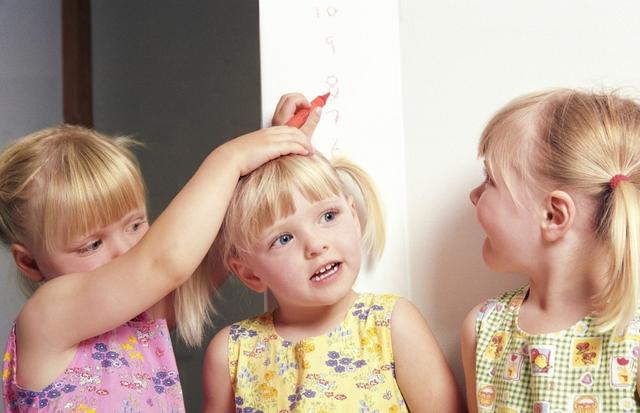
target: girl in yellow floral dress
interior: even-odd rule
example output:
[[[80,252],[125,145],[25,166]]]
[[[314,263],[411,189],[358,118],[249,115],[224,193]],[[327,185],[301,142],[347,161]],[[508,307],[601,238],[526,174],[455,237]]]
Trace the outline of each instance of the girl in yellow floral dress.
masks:
[[[214,337],[206,353],[204,374],[205,412],[407,412],[458,412],[461,405],[455,382],[436,341],[418,310],[408,301],[393,295],[359,294],[351,290],[360,269],[362,252],[378,257],[384,247],[384,231],[379,203],[370,179],[364,171],[343,158],[330,162],[317,153],[311,156],[285,156],[264,165],[240,181],[224,220],[220,239],[224,262],[248,287],[257,292],[270,291],[279,304],[274,311],[227,326]]]

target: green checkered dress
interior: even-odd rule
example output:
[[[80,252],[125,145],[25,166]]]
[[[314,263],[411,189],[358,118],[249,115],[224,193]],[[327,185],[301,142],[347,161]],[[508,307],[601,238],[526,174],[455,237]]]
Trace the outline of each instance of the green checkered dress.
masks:
[[[593,317],[587,316],[569,328],[555,333],[529,335],[518,327],[518,313],[528,288],[526,286],[487,301],[480,310],[476,322],[476,395],[479,412],[514,413],[585,413],[640,412],[640,405],[635,398],[637,362],[640,355],[640,316],[636,316],[622,337],[611,333],[597,334],[592,327]]]

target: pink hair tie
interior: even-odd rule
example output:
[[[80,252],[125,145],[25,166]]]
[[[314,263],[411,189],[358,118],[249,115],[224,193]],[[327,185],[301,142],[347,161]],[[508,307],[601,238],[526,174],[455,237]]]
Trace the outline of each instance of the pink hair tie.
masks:
[[[621,174],[617,174],[612,177],[610,181],[610,185],[611,189],[615,189],[621,181],[629,181],[629,177],[627,175]]]

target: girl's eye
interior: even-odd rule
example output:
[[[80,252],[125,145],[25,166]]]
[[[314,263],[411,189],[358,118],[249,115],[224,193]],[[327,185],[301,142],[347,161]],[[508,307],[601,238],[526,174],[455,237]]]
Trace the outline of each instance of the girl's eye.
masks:
[[[131,224],[129,228],[129,231],[132,232],[136,232],[140,230],[147,222],[146,220],[140,220],[142,221],[137,221]]]
[[[89,254],[99,249],[103,242],[101,239],[98,239],[82,247],[78,250],[81,254]]]
[[[275,239],[271,245],[271,247],[277,248],[282,247],[289,243],[293,238],[293,235],[289,234],[290,233],[286,233],[280,235]]]
[[[321,222],[330,222],[336,219],[337,214],[338,216],[338,211],[336,210],[331,210],[323,213],[321,220]]]

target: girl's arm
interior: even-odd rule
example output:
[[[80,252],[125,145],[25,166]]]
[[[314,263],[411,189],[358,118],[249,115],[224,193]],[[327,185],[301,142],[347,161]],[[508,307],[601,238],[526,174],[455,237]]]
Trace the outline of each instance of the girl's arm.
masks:
[[[400,299],[397,303],[392,314],[391,327],[393,351],[395,361],[397,382],[410,411],[414,413],[428,412],[451,413],[464,411],[462,401],[453,375],[439,347],[426,322],[416,307],[406,299]]]
[[[481,303],[469,312],[464,321],[461,332],[461,353],[464,370],[467,404],[469,413],[477,413],[476,389],[475,376],[476,350],[476,336],[475,325],[477,315],[482,304]]]
[[[31,360],[34,367],[47,361],[47,355],[67,352],[83,340],[111,330],[152,306],[171,291],[188,279],[203,258],[216,236],[228,204],[239,178],[271,159],[290,153],[307,154],[311,149],[308,137],[295,128],[274,127],[247,134],[223,144],[209,154],[195,174],[158,218],[143,238],[125,254],[90,272],[59,276],[45,283],[24,306],[18,318],[18,344],[24,360]]]
[[[235,408],[234,393],[231,385],[231,381],[228,364],[228,341],[230,328],[228,325],[217,333],[210,343],[205,353],[203,371],[203,413],[220,413],[235,412]]]

